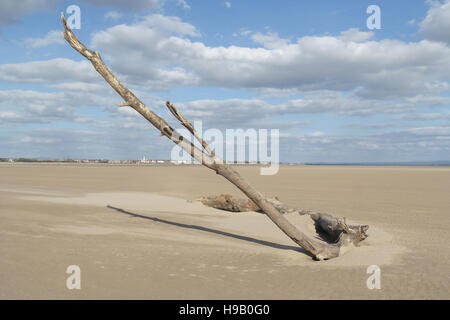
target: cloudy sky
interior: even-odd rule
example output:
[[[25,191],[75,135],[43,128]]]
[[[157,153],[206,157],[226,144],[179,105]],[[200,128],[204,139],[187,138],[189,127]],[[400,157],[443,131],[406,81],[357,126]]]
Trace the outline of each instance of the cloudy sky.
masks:
[[[65,12],[71,4],[81,8],[81,28],[74,31],[87,46],[98,51],[116,75],[159,115],[171,119],[163,103],[170,99],[191,121],[203,119],[203,129],[252,128],[280,128],[280,162],[330,162],[425,161],[450,160],[450,0],[434,1],[417,0],[375,1],[355,0],[341,1],[159,0],[81,0],[77,2],[52,0],[1,0],[0,8],[0,157],[99,158],[119,159],[170,158],[172,145],[132,109],[116,107],[122,100],[102,79],[87,61],[64,42],[61,32],[60,12]],[[368,30],[366,8],[375,3],[381,8],[381,29]]]

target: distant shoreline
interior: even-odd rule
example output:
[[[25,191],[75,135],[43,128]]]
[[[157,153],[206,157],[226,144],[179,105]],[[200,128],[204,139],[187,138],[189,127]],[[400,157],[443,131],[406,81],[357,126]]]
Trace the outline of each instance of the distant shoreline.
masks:
[[[16,158],[0,157],[0,163],[23,163],[38,164],[71,164],[90,165],[94,164],[101,165],[101,164],[108,165],[173,165],[177,166],[182,165],[201,165],[200,163],[188,160],[176,160],[176,161],[164,159],[148,159],[144,158],[141,160],[123,160],[101,159],[71,158],[48,159],[42,158],[28,158],[22,157]],[[450,166],[450,160],[439,160],[434,161],[415,161],[395,162],[391,161],[381,162],[310,162],[298,163],[280,162],[279,165],[286,166],[292,165],[315,166]],[[260,162],[252,161],[250,162],[240,162],[228,163],[229,165],[246,166],[265,166],[270,165],[270,162]]]
[[[97,166],[97,167],[104,166],[114,166],[121,167],[119,166],[136,167],[161,167],[165,166],[182,167],[200,166],[202,165],[197,163],[191,164],[187,164],[183,163],[177,164],[169,162],[161,163],[116,163],[98,162],[84,163],[57,161],[32,161],[26,162],[16,161],[14,162],[0,162],[0,166],[30,166],[34,165],[51,166],[78,166],[82,167]],[[347,163],[343,164],[339,163],[294,163],[279,163],[281,167],[297,166],[314,167],[450,167],[450,163],[410,163],[406,164],[386,163]],[[239,167],[262,167],[270,165],[268,164],[252,164],[232,163],[228,165]]]
[[[450,161],[448,162],[420,162],[414,163],[416,162],[406,163],[392,163],[388,162],[384,163],[306,163],[303,165],[320,166],[450,166]]]

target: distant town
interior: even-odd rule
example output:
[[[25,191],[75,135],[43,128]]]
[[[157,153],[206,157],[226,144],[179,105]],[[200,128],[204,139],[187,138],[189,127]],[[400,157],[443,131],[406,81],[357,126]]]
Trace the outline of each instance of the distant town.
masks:
[[[137,160],[121,160],[99,159],[60,158],[56,159],[38,158],[27,158],[21,157],[19,158],[0,158],[0,163],[52,163],[56,164],[60,163],[64,164],[99,164],[132,165],[141,165],[145,164],[154,165],[200,165],[199,161],[191,160],[172,160],[150,159],[143,157]],[[285,162],[280,162],[279,165],[296,165],[333,166],[450,166],[450,160],[444,160],[442,161],[421,161],[399,162],[316,162],[305,162],[301,163]],[[243,165],[270,165],[270,162],[262,161],[235,161],[233,162],[227,162],[228,164]]]
[[[67,158],[50,159],[36,158],[0,158],[0,162],[6,162],[13,163],[17,162],[28,163],[68,163],[91,164],[194,164],[194,161],[183,160],[175,161],[168,160],[148,159],[144,157],[139,160],[121,160],[99,159],[89,159]]]
[[[121,160],[99,159],[89,159],[67,158],[50,159],[40,158],[0,158],[0,162],[15,163],[66,163],[89,164],[126,164],[130,165],[132,164],[137,165],[142,164],[165,165],[199,165],[200,163],[194,160],[172,160],[150,159],[143,157],[138,160]],[[249,162],[247,161],[243,162],[239,162],[235,161],[234,164],[251,165],[256,165],[260,164],[264,165],[271,164],[268,162]]]

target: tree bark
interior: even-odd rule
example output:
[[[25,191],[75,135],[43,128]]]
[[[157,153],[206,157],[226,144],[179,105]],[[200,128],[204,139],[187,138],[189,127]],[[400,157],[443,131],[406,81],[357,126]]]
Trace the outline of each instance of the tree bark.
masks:
[[[195,159],[205,166],[213,170],[236,186],[249,198],[288,236],[296,243],[312,255],[315,259],[320,260],[330,259],[339,256],[340,250],[340,245],[336,244],[328,244],[319,242],[306,236],[293,225],[259,192],[252,186],[236,171],[227,164],[220,158],[210,151],[208,145],[196,134],[195,129],[168,101],[167,106],[172,113],[200,142],[205,152],[196,147],[193,143],[189,142],[175,130],[169,126],[167,122],[152,111],[143,103],[127,88],[121,83],[104,63],[98,52],[91,51],[81,43],[67,25],[66,20],[62,12],[61,17],[64,28],[63,35],[67,42],[77,51],[91,62],[95,69],[126,102],[119,105],[122,106],[129,106],[136,110],[165,136],[187,152]]]

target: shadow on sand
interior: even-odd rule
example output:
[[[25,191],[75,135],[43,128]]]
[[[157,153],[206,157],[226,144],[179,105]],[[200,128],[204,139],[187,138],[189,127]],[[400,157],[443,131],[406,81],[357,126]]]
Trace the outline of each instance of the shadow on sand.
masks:
[[[186,224],[171,221],[162,219],[155,217],[146,216],[128,211],[123,209],[107,205],[107,208],[115,210],[119,212],[130,216],[149,220],[170,225],[175,226],[182,228],[191,229],[207,232],[245,241],[278,249],[288,250],[292,250],[303,253],[308,254],[307,252],[300,247],[285,245],[263,240],[231,233],[219,230],[196,225]]]

